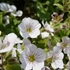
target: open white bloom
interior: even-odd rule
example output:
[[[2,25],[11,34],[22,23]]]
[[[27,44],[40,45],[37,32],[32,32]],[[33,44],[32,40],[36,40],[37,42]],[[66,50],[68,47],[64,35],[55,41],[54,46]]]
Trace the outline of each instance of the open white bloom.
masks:
[[[12,50],[12,49],[14,45],[15,44],[19,42],[21,43],[22,41],[18,39],[20,38],[17,38],[16,34],[12,33],[11,33],[7,35],[6,34],[4,41],[3,39],[3,43],[1,39],[0,40],[0,53],[4,53]]]
[[[21,14],[23,14],[21,10],[15,11],[17,10],[16,6],[7,4],[8,3],[0,3],[0,10],[7,12],[9,12],[14,16],[19,16],[19,17],[23,15]]]
[[[29,44],[31,45],[26,45],[26,46],[23,52],[20,56],[20,60],[22,64],[22,68],[24,68],[24,70],[32,70],[30,69],[37,70],[41,70],[44,66],[44,61],[46,57],[46,55],[42,49],[41,48],[37,48],[34,44]]]
[[[60,46],[56,46],[53,48],[54,49],[49,52],[47,57],[50,58],[52,57],[52,61],[51,66],[54,68],[52,69],[57,69],[58,68],[63,69],[64,65],[63,62],[63,58],[64,56],[61,50],[63,50],[58,47]]]
[[[66,36],[62,38],[62,42],[57,44],[58,45],[62,48],[65,54],[67,54],[67,55],[69,58],[70,61],[70,38]]]
[[[35,38],[40,34],[40,30],[39,30],[41,26],[39,22],[36,20],[32,19],[28,17],[29,18],[24,18],[20,24],[18,26],[20,33],[23,38],[29,38],[27,37]]]

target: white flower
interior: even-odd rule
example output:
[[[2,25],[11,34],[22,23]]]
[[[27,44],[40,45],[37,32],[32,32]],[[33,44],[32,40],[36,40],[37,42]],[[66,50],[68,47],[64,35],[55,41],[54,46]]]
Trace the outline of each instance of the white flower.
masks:
[[[9,11],[10,5],[5,3],[0,3],[0,10],[7,12]]]
[[[70,38],[66,36],[62,38],[62,42],[57,44],[58,45],[62,48],[65,54],[67,54],[67,55],[69,58],[70,61]]]
[[[67,55],[70,61],[70,46],[68,46],[63,49],[63,50],[66,55],[67,53]]]
[[[23,13],[21,10],[19,10],[15,13],[15,12],[10,14],[14,15],[12,16],[16,16],[21,17]]]
[[[18,27],[21,35],[23,38],[29,38],[27,37],[35,38],[40,34],[40,30],[39,30],[41,26],[39,22],[36,20],[29,18],[24,18],[21,23],[20,23]]]
[[[3,19],[3,26],[4,26],[8,25],[10,21],[9,20],[9,16],[7,15],[8,16],[4,16]]]
[[[7,12],[9,12],[14,16],[18,16],[19,17],[23,15],[21,14],[23,14],[21,10],[17,11],[15,10],[17,10],[16,6],[7,4],[8,3],[0,3],[0,10]]]
[[[62,47],[70,46],[70,38],[66,36],[65,35],[62,39],[62,44],[61,42]]]
[[[54,32],[54,31],[50,25],[51,24],[48,24],[47,20],[44,25],[44,21],[42,21],[42,23],[46,31],[50,32],[50,33]]]
[[[52,56],[52,61],[51,66],[55,69],[59,68],[62,69],[63,69],[64,64],[63,63],[63,58],[64,56],[62,52],[61,51],[62,49],[58,46],[56,46],[52,49],[54,50],[51,50],[48,54],[47,58],[51,58]]]
[[[15,44],[19,42],[21,43],[22,41],[17,38],[16,34],[12,33],[11,33],[7,35],[6,34],[4,41],[3,39],[3,43],[1,39],[0,40],[0,53],[4,53],[9,51],[12,50],[12,49],[14,45]]]
[[[31,44],[30,40],[26,39],[23,39],[22,42],[22,44],[20,44],[21,42],[17,44],[17,47],[12,49],[12,57],[16,57],[17,53],[16,55],[16,51],[18,51],[20,55],[22,53],[26,45],[27,45]]]
[[[41,48],[37,48],[34,44],[29,44],[31,45],[26,45],[26,46],[23,52],[20,57],[20,60],[22,64],[22,68],[24,68],[24,70],[31,70],[29,69],[37,70],[41,70],[44,66],[44,61],[46,57],[46,55],[42,49]]]
[[[45,31],[46,32],[41,32],[41,34],[42,38],[46,38],[49,37],[49,33]]]

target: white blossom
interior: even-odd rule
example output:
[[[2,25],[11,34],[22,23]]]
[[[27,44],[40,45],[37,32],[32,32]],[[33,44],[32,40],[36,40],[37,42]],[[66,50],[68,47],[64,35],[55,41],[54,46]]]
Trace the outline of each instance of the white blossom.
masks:
[[[49,33],[45,31],[46,32],[41,32],[41,36],[43,39],[49,37]]]
[[[0,10],[1,10],[5,12],[9,12],[14,16],[18,16],[18,17],[22,16],[23,12],[20,10],[17,11],[17,9],[15,5],[10,5],[6,3],[0,3]]]
[[[7,35],[6,34],[4,41],[3,39],[3,43],[1,39],[0,40],[0,53],[4,53],[12,50],[12,49],[15,43],[16,44],[18,42],[22,43],[20,42],[23,42],[17,38],[16,34],[12,33],[11,33]],[[18,41],[18,40],[19,40],[20,41]]]
[[[49,25],[51,24],[48,24],[47,20],[44,25],[44,20],[43,22],[42,20],[43,27],[44,26],[45,30],[51,33],[54,32],[53,28]]]
[[[39,22],[36,20],[32,19],[28,17],[29,18],[24,18],[21,23],[20,23],[18,27],[21,35],[23,38],[28,38],[29,37],[34,38],[38,38],[36,37],[40,34],[40,30],[39,30],[41,26]]]
[[[62,39],[62,42],[57,44],[59,46],[63,49],[64,53],[67,54],[67,55],[70,61],[70,38],[66,36],[65,35]]]
[[[26,46],[23,52],[20,56],[20,60],[22,64],[23,65],[21,65],[23,69],[24,67],[24,70],[31,70],[29,69],[37,70],[41,70],[44,66],[44,61],[46,57],[45,53],[44,52],[41,48],[37,48],[34,44],[29,44],[31,45],[26,45]]]
[[[54,68],[52,69],[57,69],[58,68],[63,69],[64,66],[63,61],[64,54],[62,53],[62,49],[58,46],[56,46],[52,49],[54,50],[52,50],[48,53],[47,58],[52,58],[52,61],[51,66]]]
[[[16,49],[15,46],[12,50],[12,57],[16,57],[17,55],[16,51],[18,51],[20,55],[22,53],[26,45],[27,45],[31,44],[30,40],[26,39],[24,39],[22,40],[22,44],[20,44],[21,42],[19,43],[18,41]]]

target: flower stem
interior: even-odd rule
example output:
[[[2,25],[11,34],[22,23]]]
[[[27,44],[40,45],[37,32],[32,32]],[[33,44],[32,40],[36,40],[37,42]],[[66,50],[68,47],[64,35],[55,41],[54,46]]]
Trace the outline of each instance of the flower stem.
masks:
[[[1,70],[4,70],[3,63],[3,55],[1,53],[1,62],[0,67],[1,65]]]

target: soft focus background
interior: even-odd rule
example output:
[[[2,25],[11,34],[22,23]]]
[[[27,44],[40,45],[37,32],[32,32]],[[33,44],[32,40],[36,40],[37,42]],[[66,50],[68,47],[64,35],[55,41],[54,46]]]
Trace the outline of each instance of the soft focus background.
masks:
[[[9,3],[11,5],[15,5],[17,8],[17,10],[22,10],[23,11],[23,15],[19,18],[18,16],[16,20],[16,17],[12,22],[11,20],[14,18],[11,18],[10,22],[10,24],[5,27],[2,25],[2,19],[0,19],[0,30],[1,30],[3,34],[8,34],[10,32],[14,32],[19,35],[18,32],[17,26],[20,22],[19,21],[23,19],[22,18],[26,17],[30,17],[36,19],[37,19],[41,22],[43,20],[47,21],[46,20],[49,22],[51,19],[51,14],[54,12],[58,12],[56,13],[60,14],[64,12],[65,13],[64,16],[64,21],[68,16],[70,11],[68,10],[70,9],[69,6],[70,8],[69,4],[67,8],[67,4],[65,7],[66,2],[70,0],[0,0],[0,4],[2,2]],[[19,20],[17,23],[17,19],[19,19]],[[4,17],[2,16],[0,15],[0,17]],[[55,4],[57,5],[54,5]]]

